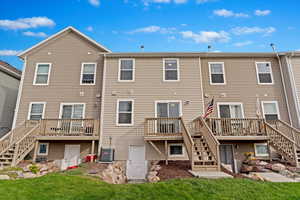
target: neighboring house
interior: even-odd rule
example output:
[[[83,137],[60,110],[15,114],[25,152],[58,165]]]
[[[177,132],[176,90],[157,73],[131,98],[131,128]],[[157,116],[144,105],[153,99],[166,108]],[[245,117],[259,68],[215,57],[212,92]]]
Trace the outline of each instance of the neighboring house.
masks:
[[[10,155],[9,159],[0,158],[1,163],[14,166],[32,151],[33,160],[59,160],[63,166],[75,165],[89,154],[97,154],[101,161],[117,160],[127,162],[127,176],[132,179],[144,178],[147,171],[147,160],[190,160],[192,170],[220,170],[221,163],[234,170],[238,170],[246,152],[255,152],[255,156],[269,160],[271,148],[293,164],[298,164],[297,145],[290,134],[294,129],[289,125],[292,115],[287,106],[288,97],[282,74],[282,67],[274,53],[114,53],[71,27],[69,27],[18,55],[24,60],[24,70],[18,97],[14,133],[11,142],[0,151]],[[203,119],[207,104],[214,98],[213,112],[208,118]],[[13,156],[7,151],[13,144],[17,150]]]
[[[19,85],[21,77],[21,71],[20,71],[9,64],[5,62],[0,60],[0,137],[4,136],[3,135],[11,130],[14,114],[15,108],[18,92]]]

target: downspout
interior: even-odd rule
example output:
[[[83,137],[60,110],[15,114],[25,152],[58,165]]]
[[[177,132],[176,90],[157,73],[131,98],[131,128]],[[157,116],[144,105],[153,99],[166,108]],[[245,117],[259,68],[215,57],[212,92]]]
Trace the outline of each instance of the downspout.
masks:
[[[282,84],[284,92],[285,99],[288,113],[289,120],[291,124],[291,126],[293,126],[293,122],[291,116],[289,104],[289,101],[287,95],[286,89],[284,75],[283,77],[282,65],[280,57],[278,53],[279,52],[275,52],[277,58],[279,63],[280,72],[282,81]]]
[[[23,69],[21,77],[21,80],[19,85],[17,98],[16,105],[14,112],[14,117],[12,127],[13,130],[16,126],[17,117],[19,109],[21,97],[22,93],[23,85],[25,74],[27,62],[27,56],[25,56],[24,59]]]
[[[103,74],[102,85],[101,102],[100,125],[99,141],[98,146],[98,152],[97,154],[99,157],[100,158],[101,149],[103,140],[103,129],[104,113],[104,106],[105,94],[105,90],[106,86],[105,88],[106,76],[106,54],[104,54],[103,60],[104,58]]]

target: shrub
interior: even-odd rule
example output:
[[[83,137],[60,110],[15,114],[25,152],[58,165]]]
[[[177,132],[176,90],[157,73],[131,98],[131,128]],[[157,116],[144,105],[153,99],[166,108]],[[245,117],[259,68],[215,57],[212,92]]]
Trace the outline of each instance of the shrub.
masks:
[[[32,173],[37,174],[39,171],[40,170],[38,166],[36,165],[31,165],[29,168],[29,169]]]

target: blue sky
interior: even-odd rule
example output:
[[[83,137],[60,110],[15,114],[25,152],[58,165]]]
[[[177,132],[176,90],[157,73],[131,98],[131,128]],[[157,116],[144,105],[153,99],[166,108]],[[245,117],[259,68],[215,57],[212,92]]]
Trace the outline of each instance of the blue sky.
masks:
[[[207,51],[207,46],[212,45],[212,51],[221,52],[266,52],[271,51],[269,44],[275,43],[279,51],[300,50],[300,5],[299,0],[178,0],[46,0],[1,0],[0,11],[0,59],[10,63],[20,69],[22,68],[22,62],[15,54],[26,49],[64,28],[68,26],[73,26],[114,52],[138,52],[140,45],[144,45],[146,52],[178,51],[183,52]]]

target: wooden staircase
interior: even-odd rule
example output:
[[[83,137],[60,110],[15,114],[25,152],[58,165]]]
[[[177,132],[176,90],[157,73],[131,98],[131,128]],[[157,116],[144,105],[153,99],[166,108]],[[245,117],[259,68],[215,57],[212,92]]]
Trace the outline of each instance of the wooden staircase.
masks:
[[[40,129],[40,124],[37,122],[35,122],[28,121],[23,123],[11,131],[2,138],[0,140],[0,166],[5,167],[12,166],[16,166],[19,162],[23,160],[26,155],[34,148],[34,145],[35,141]]]
[[[192,170],[195,171],[220,171],[220,166],[219,145],[220,145],[218,141],[215,137],[202,117],[199,117],[193,121],[191,125],[191,130],[193,133],[193,140],[194,144],[193,151],[194,152],[193,157]]]
[[[279,120],[276,120],[272,122],[265,122],[265,126],[267,134],[269,138],[269,144],[286,160],[292,164],[298,167],[300,167],[300,131],[287,123],[283,121]]]

